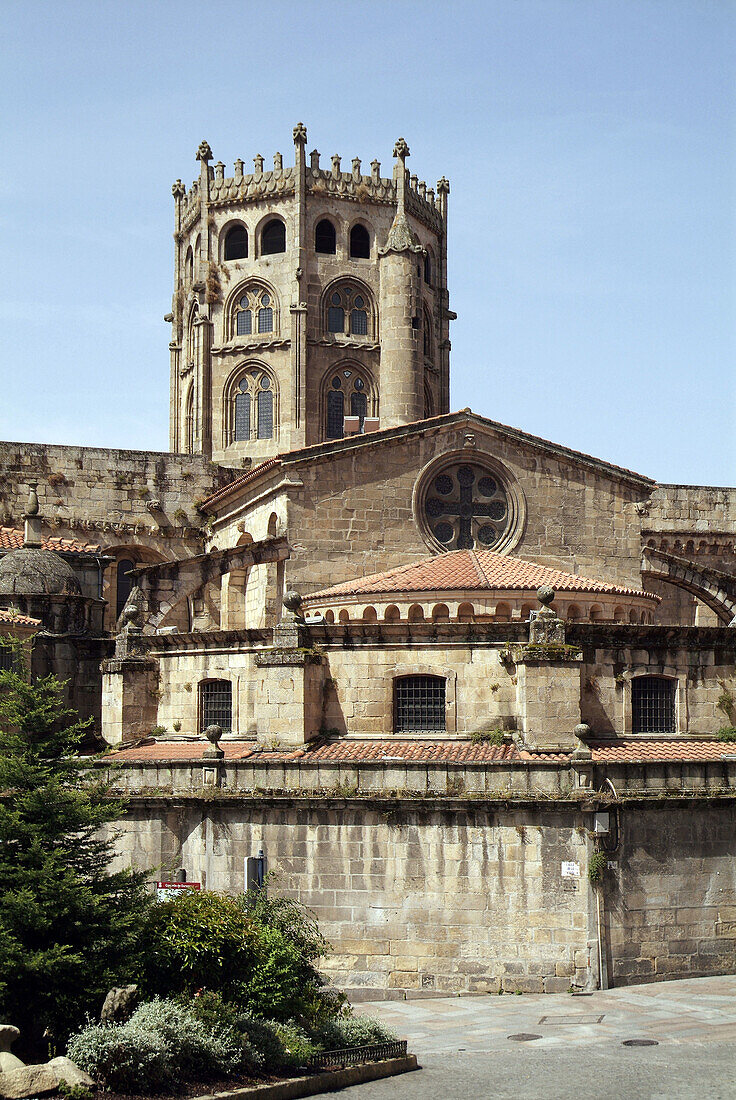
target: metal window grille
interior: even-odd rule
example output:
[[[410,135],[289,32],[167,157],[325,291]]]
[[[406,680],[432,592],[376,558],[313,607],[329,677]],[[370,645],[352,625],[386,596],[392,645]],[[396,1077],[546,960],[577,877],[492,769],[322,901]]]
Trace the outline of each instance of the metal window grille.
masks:
[[[237,441],[247,441],[250,436],[251,404],[251,395],[247,393],[238,393],[235,399],[235,410],[234,439]]]
[[[344,330],[344,311],[342,307],[330,306],[328,310],[328,331],[335,333],[342,333]]]
[[[424,675],[399,678],[395,683],[395,732],[424,732],[445,731],[446,727],[445,706],[446,698],[446,681],[441,677]]]
[[[252,314],[250,310],[240,310],[237,315],[237,334],[239,335],[252,333]]]
[[[367,335],[368,331],[367,311],[358,309],[353,309],[351,313],[351,333],[357,335]]]
[[[230,681],[224,680],[212,680],[200,683],[200,732],[204,731],[208,726],[215,724],[221,726],[224,732],[232,732],[232,685]]]
[[[327,439],[337,439],[342,438],[343,434],[344,408],[344,396],[342,392],[335,390],[330,390],[327,396]]]
[[[635,678],[631,681],[632,689],[632,728],[634,733],[676,733],[676,681],[661,677],[645,676]]]
[[[269,333],[273,331],[273,309],[270,307],[261,307],[258,312],[258,329],[259,333]]]
[[[273,416],[273,393],[269,391],[263,391],[258,394],[258,439],[271,439],[273,436],[274,421]]]

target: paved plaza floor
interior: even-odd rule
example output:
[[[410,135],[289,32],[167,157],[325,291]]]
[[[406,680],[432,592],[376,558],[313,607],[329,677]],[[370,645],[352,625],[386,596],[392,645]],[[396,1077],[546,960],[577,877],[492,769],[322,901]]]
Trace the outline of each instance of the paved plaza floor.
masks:
[[[500,1100],[504,1098],[552,1100],[736,1100],[736,976],[659,983],[597,992],[588,996],[556,995],[485,995],[366,1003],[356,1006],[356,1012],[378,1017],[405,1038],[423,1068],[418,1072],[344,1090],[345,1100],[472,1100]],[[524,1041],[510,1036],[538,1036]]]

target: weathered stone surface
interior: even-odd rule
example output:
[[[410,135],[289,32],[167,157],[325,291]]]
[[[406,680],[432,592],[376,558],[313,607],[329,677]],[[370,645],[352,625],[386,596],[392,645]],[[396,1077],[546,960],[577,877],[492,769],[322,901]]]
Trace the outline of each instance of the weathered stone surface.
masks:
[[[123,987],[116,987],[111,989],[106,996],[101,1012],[100,1019],[102,1023],[122,1023],[128,1020],[137,1006],[139,999],[138,985],[133,984]]]
[[[59,1082],[65,1081],[70,1086],[79,1085],[89,1087],[94,1087],[94,1079],[68,1058],[64,1056],[60,1056],[50,1060],[47,1067],[56,1074]]]
[[[0,1096],[8,1100],[22,1100],[22,1098],[39,1096],[55,1092],[58,1087],[59,1079],[55,1071],[46,1064],[24,1066],[0,1074]]]

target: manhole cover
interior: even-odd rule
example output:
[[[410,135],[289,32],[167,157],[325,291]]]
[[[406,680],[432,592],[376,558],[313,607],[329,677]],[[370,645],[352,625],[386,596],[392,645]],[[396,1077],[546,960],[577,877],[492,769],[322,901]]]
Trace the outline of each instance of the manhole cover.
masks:
[[[604,1014],[600,1015],[590,1014],[574,1014],[570,1015],[546,1015],[539,1019],[539,1025],[548,1024],[572,1025],[577,1024],[600,1024],[604,1018]]]
[[[537,1040],[543,1037],[540,1035],[529,1033],[517,1033],[508,1036],[508,1039],[514,1041],[523,1042]]]
[[[651,1039],[643,1039],[631,1039],[623,1041],[622,1045],[626,1047],[643,1047],[656,1046],[658,1045],[658,1041]]]

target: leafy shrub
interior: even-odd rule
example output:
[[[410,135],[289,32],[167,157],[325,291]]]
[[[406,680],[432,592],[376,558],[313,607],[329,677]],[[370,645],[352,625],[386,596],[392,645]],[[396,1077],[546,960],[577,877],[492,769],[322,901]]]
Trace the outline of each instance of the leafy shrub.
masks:
[[[722,728],[719,730],[716,736],[717,740],[723,742],[736,742],[736,727],[731,726]]]
[[[397,1035],[377,1020],[366,1016],[343,1016],[327,1022],[316,1032],[315,1038],[323,1049],[331,1050],[354,1046],[362,1046],[385,1042],[391,1042],[397,1039]]]
[[[168,993],[193,995],[197,990],[215,991],[253,1016],[285,1021],[295,1017],[306,1022],[332,1016],[341,1006],[338,998],[323,997],[323,980],[313,963],[328,948],[313,918],[300,905],[287,899],[255,900],[249,897],[190,891],[183,896],[154,906],[147,924],[148,959],[140,983],[149,995]]]
[[[170,1082],[172,1075],[171,1056],[160,1035],[130,1028],[127,1024],[99,1024],[86,1027],[70,1039],[67,1051],[68,1057],[88,1073],[98,1082],[110,1089],[125,1092],[139,1093],[157,1089]]]
[[[273,1022],[273,1029],[281,1045],[282,1051],[280,1064],[284,1066],[297,1067],[306,1065],[310,1057],[319,1051],[318,1045],[310,1039],[306,1032],[292,1020],[287,1022]]]
[[[285,1049],[285,1041],[278,1031],[279,1026],[276,1022],[257,1018],[233,1002],[225,1000],[221,994],[209,991],[204,991],[188,1003],[189,1011],[208,1028],[214,1029],[219,1025],[232,1029],[244,1046],[253,1052],[256,1064],[277,1067],[292,1064],[290,1052]]]
[[[158,1035],[175,1059],[179,1074],[186,1079],[213,1072],[227,1075],[235,1072],[245,1064],[257,1060],[249,1047],[245,1047],[234,1030],[220,1024],[207,1024],[197,1019],[193,1013],[174,1001],[157,998],[139,1006],[132,1015],[126,1026],[133,1029]]]

